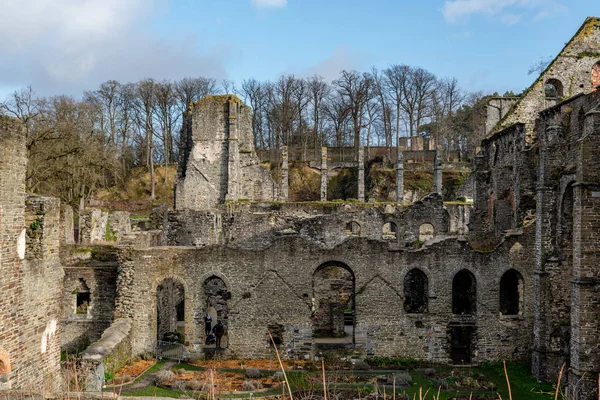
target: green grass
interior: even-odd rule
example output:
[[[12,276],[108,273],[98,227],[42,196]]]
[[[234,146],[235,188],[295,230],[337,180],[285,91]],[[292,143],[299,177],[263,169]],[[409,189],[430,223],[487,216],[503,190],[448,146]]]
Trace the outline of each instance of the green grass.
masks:
[[[173,390],[161,388],[155,386],[152,384],[146,388],[125,392],[124,389],[121,393],[122,396],[133,397],[133,396],[146,397],[162,397],[179,398],[186,393]],[[113,392],[118,393],[118,389]]]

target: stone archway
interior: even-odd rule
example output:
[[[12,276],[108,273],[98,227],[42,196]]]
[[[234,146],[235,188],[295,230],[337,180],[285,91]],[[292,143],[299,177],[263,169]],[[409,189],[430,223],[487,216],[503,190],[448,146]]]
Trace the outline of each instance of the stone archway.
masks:
[[[316,338],[328,338],[328,343],[334,338],[342,342],[354,343],[355,311],[355,278],[353,272],[347,265],[337,262],[329,262],[318,267],[313,274],[313,313],[312,317],[313,327],[313,332]]]
[[[500,281],[500,313],[503,315],[521,315],[523,308],[523,292],[524,288],[522,275],[516,269],[510,269],[503,274]]]
[[[185,323],[185,289],[183,284],[179,281],[173,278],[166,278],[158,285],[156,290],[157,302],[157,340],[184,341]]]
[[[203,293],[206,300],[206,307],[204,315],[208,314],[212,317],[211,326],[213,329],[219,321],[220,321],[224,328],[225,332],[221,343],[221,347],[224,348],[228,346],[228,338],[227,334],[228,326],[228,311],[229,313],[228,301],[231,296],[226,284],[224,280],[216,275],[212,275],[205,279],[203,286]],[[205,335],[207,330],[206,323],[205,321],[203,329]],[[211,342],[208,347],[214,347]],[[206,338],[204,344],[207,345]]]
[[[452,310],[453,314],[462,314],[471,315],[476,313],[476,302],[477,298],[476,287],[476,278],[470,271],[463,269],[454,276],[452,284]]]

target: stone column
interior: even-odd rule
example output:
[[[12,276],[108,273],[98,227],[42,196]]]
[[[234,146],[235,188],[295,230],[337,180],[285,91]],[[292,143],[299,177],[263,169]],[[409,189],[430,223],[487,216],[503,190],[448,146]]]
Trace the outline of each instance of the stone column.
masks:
[[[533,338],[532,371],[537,378],[543,380],[551,379],[551,375],[547,368],[551,365],[561,365],[562,361],[556,357],[560,355],[550,353],[550,323],[551,319],[550,298],[552,294],[551,277],[548,271],[557,268],[552,268],[551,261],[547,259],[549,254],[553,251],[553,232],[550,223],[555,205],[551,173],[552,165],[549,155],[547,137],[553,137],[560,126],[549,126],[546,131],[546,137],[539,141],[541,145],[539,156],[538,179],[536,187],[536,221],[535,244],[534,294],[533,315]]]
[[[443,195],[442,190],[442,173],[443,169],[440,151],[436,150],[434,162],[434,193],[438,194]]]
[[[403,173],[404,175],[403,154],[403,146],[397,146],[396,169],[396,202],[403,202],[404,198],[404,180]]]
[[[281,201],[285,202],[289,201],[289,194],[288,196],[289,188],[289,181],[288,150],[288,146],[283,146],[282,153],[282,173],[281,180],[282,178],[281,187]]]
[[[600,289],[600,221],[598,217],[600,213],[600,161],[597,155],[597,150],[600,145],[600,109],[586,113],[584,125],[583,138],[578,142],[577,181],[574,186],[573,229],[573,265],[571,309],[570,366],[568,396],[574,399],[594,399],[599,397],[598,367],[600,364],[600,356],[598,349],[600,342],[600,300],[598,296]]]
[[[365,182],[364,177],[365,173],[364,166],[364,146],[359,146],[357,157],[358,175],[358,197],[357,197],[360,202],[365,202]]]
[[[327,185],[328,181],[327,160],[327,147],[322,147],[321,156],[322,157],[321,164],[321,188],[320,193],[321,201],[327,201]]]
[[[233,201],[237,201],[239,198],[239,189],[240,185],[239,178],[239,155],[238,130],[237,117],[239,104],[230,99],[228,102],[228,135],[227,139],[228,149],[228,175],[226,200]]]

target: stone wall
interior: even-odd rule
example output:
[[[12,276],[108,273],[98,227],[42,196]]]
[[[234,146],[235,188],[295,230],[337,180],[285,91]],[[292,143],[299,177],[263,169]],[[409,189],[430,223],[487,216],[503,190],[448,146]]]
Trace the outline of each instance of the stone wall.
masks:
[[[87,209],[79,213],[79,243],[84,244],[88,244],[100,242],[119,242],[123,240],[132,232],[130,217],[129,212],[119,211],[110,212],[99,209]]]
[[[268,170],[261,166],[255,151],[251,127],[251,110],[234,95],[226,96],[209,96],[191,105],[184,116],[183,131],[183,143],[176,187],[176,208],[198,210],[210,209],[228,200],[236,201],[242,199],[261,201],[277,200],[277,187]]]
[[[62,271],[58,258],[59,236],[59,203],[57,199],[38,197],[25,198],[25,177],[26,165],[25,132],[17,121],[0,116],[0,262],[2,266],[0,277],[0,365],[0,389],[32,390],[38,393],[52,394],[60,390],[60,348],[58,318],[60,311],[60,302]]]
[[[25,237],[24,223],[26,158],[25,133],[22,126],[15,120],[0,115],[0,262],[2,266],[0,277],[0,361],[2,365],[2,372],[0,376],[0,390],[12,389],[26,387],[40,381],[37,373],[26,366],[32,355],[21,351],[23,339],[21,329],[26,320],[24,314],[22,261],[24,257]]]
[[[133,351],[138,354],[150,350],[155,346],[157,327],[157,288],[165,279],[174,278],[183,284],[185,292],[185,330],[186,346],[193,351],[201,351],[203,340],[203,317],[206,311],[203,284],[208,277],[217,276],[224,281],[230,294],[228,302],[228,352],[243,357],[268,357],[270,350],[267,334],[268,326],[283,326],[283,346],[285,357],[302,357],[312,353],[313,274],[320,265],[330,262],[346,265],[355,277],[356,305],[355,346],[366,355],[411,357],[449,363],[449,326],[471,323],[477,330],[477,340],[473,344],[473,361],[477,362],[501,359],[526,359],[531,345],[531,310],[533,299],[532,264],[510,256],[515,239],[508,239],[496,253],[473,252],[466,243],[441,236],[420,248],[412,250],[390,248],[384,240],[373,240],[363,237],[351,237],[332,248],[319,246],[300,235],[280,237],[266,248],[242,249],[228,246],[182,247],[164,247],[145,250],[123,249],[120,255],[120,276],[117,288],[117,316],[133,318]],[[465,268],[473,272],[477,280],[477,315],[452,315],[452,280],[455,274]],[[404,276],[413,268],[420,268],[429,278],[429,309],[421,314],[408,314],[403,310]],[[499,316],[499,283],[503,273],[511,268],[517,269],[524,278],[523,308],[518,316]]]
[[[117,275],[117,264],[114,250],[109,247],[95,246],[93,247],[68,247],[62,248],[61,261],[64,266],[65,274],[62,284],[63,289],[61,324],[61,342],[62,350],[70,352],[82,351],[91,343],[99,339],[102,333],[113,322]],[[87,306],[77,304],[87,301]]]
[[[590,16],[574,36],[540,76],[525,92],[514,106],[497,125],[493,133],[517,123],[524,123],[526,130],[525,140],[530,145],[535,135],[535,120],[539,112],[565,99],[581,93],[588,93],[592,91],[593,83],[592,73],[594,67],[600,60],[600,18]],[[553,83],[557,90],[557,97],[550,97],[546,95],[545,87],[546,83]]]
[[[167,244],[173,246],[205,246],[217,244],[248,248],[265,248],[281,237],[298,235],[305,237],[318,246],[332,247],[352,237],[357,236],[377,240],[385,239],[391,248],[403,248],[412,246],[419,237],[419,229],[422,224],[433,224],[436,234],[466,234],[471,205],[464,203],[454,203],[444,207],[439,195],[430,195],[408,207],[397,204],[378,205],[374,204],[317,203],[262,204],[237,203],[212,211],[179,210],[169,213],[166,223],[166,232]],[[384,228],[385,223],[394,223],[397,228],[395,236],[386,235]],[[348,229],[350,223],[356,223],[359,230],[354,232]]]

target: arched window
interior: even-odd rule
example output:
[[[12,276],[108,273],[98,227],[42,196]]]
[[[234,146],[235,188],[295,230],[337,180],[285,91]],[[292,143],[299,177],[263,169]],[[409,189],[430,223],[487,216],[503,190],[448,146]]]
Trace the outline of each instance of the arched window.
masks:
[[[517,271],[513,269],[510,269],[503,274],[500,281],[500,313],[503,315],[517,315],[522,312],[523,294],[523,279],[521,274]]]
[[[419,269],[411,269],[404,278],[404,295],[405,299],[404,304],[404,308],[407,313],[422,313],[427,312],[428,300],[428,279],[425,273]]]
[[[452,308],[453,314],[475,314],[476,310],[476,280],[474,275],[468,270],[461,270],[454,277],[452,285]]]
[[[545,96],[548,99],[558,99],[563,97],[563,86],[561,82],[557,79],[552,78],[547,80],[544,86]]]
[[[345,229],[347,234],[350,235],[356,235],[356,236],[360,235],[360,225],[355,221],[351,221],[346,224],[346,228]]]
[[[594,90],[600,87],[600,61],[598,61],[592,68],[592,89]]]
[[[432,224],[426,223],[427,224],[422,224],[419,229],[419,241],[424,242],[434,237],[434,228]]]
[[[397,225],[393,222],[388,222],[383,225],[382,229],[382,233],[383,239],[387,240],[391,240],[396,239],[397,235]]]

